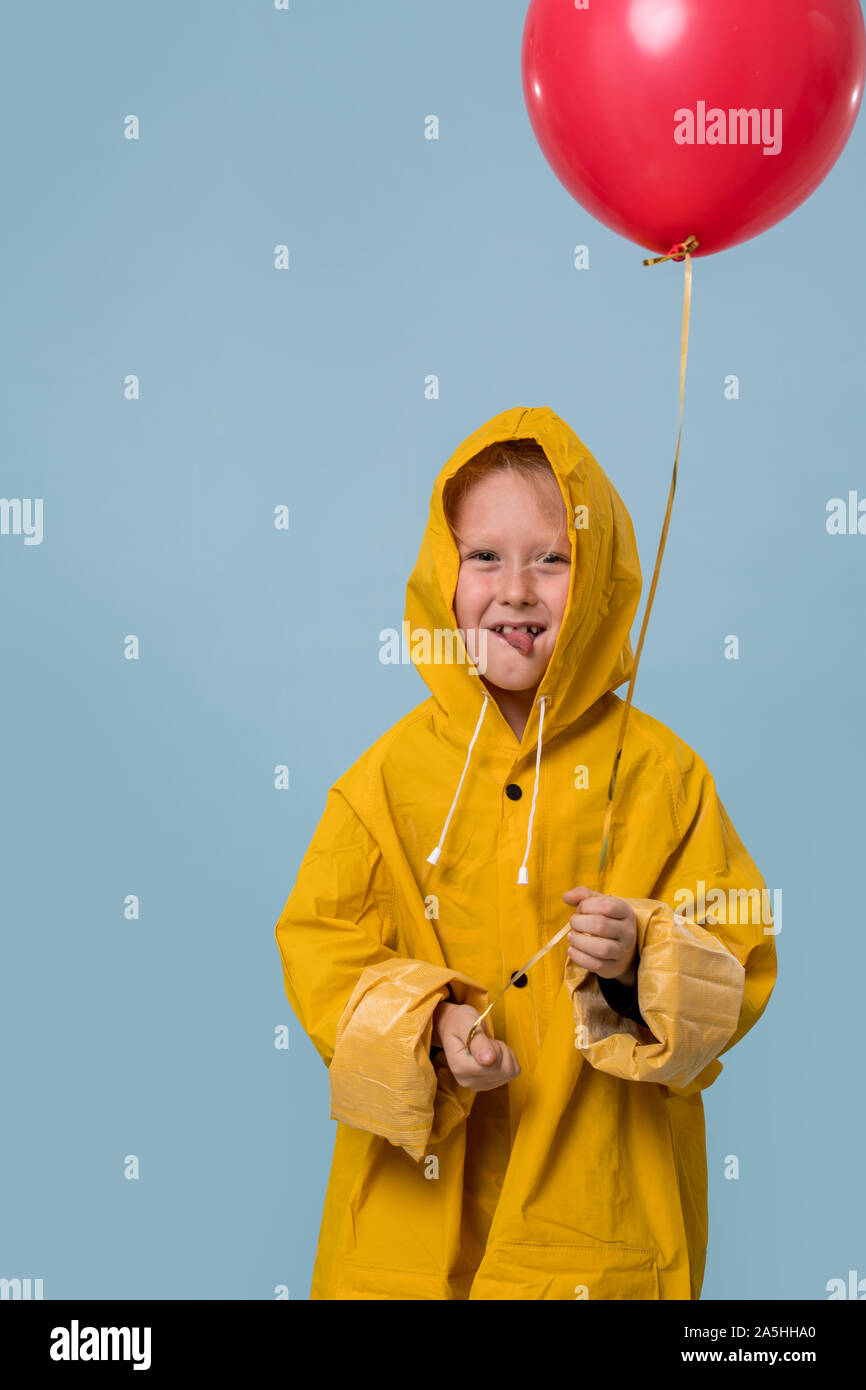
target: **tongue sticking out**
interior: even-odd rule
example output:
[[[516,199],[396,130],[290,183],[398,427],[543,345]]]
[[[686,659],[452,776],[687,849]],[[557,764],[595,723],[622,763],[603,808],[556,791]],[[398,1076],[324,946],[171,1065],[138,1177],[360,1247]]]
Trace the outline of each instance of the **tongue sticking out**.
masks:
[[[502,634],[506,641],[513,647],[525,655],[531,651],[534,640],[534,635],[523,631],[513,630],[511,632]]]

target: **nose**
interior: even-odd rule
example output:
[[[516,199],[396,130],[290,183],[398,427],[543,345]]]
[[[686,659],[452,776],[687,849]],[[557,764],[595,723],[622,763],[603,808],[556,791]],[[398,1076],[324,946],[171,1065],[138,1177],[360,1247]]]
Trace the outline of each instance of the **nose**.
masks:
[[[500,577],[498,600],[502,606],[518,607],[535,603],[534,576],[530,567],[524,567],[514,564],[508,567],[503,567]]]

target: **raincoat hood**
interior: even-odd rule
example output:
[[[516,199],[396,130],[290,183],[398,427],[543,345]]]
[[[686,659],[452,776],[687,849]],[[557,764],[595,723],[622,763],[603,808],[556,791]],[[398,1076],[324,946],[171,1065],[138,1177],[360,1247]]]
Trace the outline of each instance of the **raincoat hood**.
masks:
[[[641,590],[641,572],[632,522],[623,501],[589,450],[567,424],[548,407],[515,408],[497,415],[467,438],[447,462],[436,480],[421,550],[407,588],[406,620],[412,640],[411,655],[453,732],[467,747],[466,763],[436,845],[431,847],[427,862],[436,865],[481,731],[500,746],[517,741],[494,699],[489,697],[462,639],[458,638],[463,660],[436,661],[433,633],[458,630],[453,604],[460,563],[458,549],[445,515],[442,495],[446,482],[481,449],[495,442],[532,438],[541,446],[551,465],[565,505],[572,556],[568,599],[554,649],[535,696],[537,720],[528,720],[518,749],[537,746],[534,788],[524,855],[517,874],[518,884],[528,884],[533,821],[540,780],[542,741],[570,727],[602,696],[629,678],[634,665],[630,634]],[[418,632],[431,634],[426,645],[413,640]]]
[[[514,408],[498,414],[465,439],[441,470],[435,484],[421,551],[408,583],[405,616],[411,631],[457,630],[453,603],[459,568],[459,553],[444,514],[443,491],[446,482],[479,451],[493,442],[532,438],[542,447],[552,467],[565,504],[572,555],[571,578],[567,606],[547,670],[536,693],[536,702],[545,696],[544,729],[547,738],[574,723],[595,701],[630,678],[633,662],[630,634],[641,592],[641,570],[631,518],[624,503],[595,458],[570,426],[548,407]],[[471,733],[477,721],[485,692],[462,644],[465,660],[451,663],[413,660],[453,728]],[[487,715],[499,741],[514,741],[513,734],[497,707]],[[523,739],[534,741],[533,720],[528,721]],[[576,516],[587,525],[575,527]]]

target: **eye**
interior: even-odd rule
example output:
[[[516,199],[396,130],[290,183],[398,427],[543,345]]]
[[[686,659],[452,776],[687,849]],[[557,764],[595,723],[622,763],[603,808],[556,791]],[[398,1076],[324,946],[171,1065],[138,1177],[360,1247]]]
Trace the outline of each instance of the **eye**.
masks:
[[[474,559],[485,561],[491,560],[495,561],[499,558],[496,552],[489,550],[478,550],[468,554],[465,558],[469,560]],[[569,556],[564,555],[553,552],[550,552],[545,555],[539,557],[539,560],[544,563],[550,562],[570,565],[571,561]]]

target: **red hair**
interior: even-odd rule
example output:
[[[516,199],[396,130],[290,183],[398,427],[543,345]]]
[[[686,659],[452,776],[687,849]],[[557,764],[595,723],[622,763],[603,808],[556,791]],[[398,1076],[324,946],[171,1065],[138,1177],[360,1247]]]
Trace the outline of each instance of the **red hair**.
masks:
[[[476,482],[494,472],[515,471],[521,473],[527,480],[536,482],[550,500],[551,522],[559,525],[563,516],[563,503],[552,467],[542,448],[533,438],[499,441],[488,445],[464,464],[445,484],[443,490],[443,504],[446,520],[453,535],[457,535],[457,520],[464,499]],[[552,502],[547,484],[552,484],[558,499],[559,506]]]

